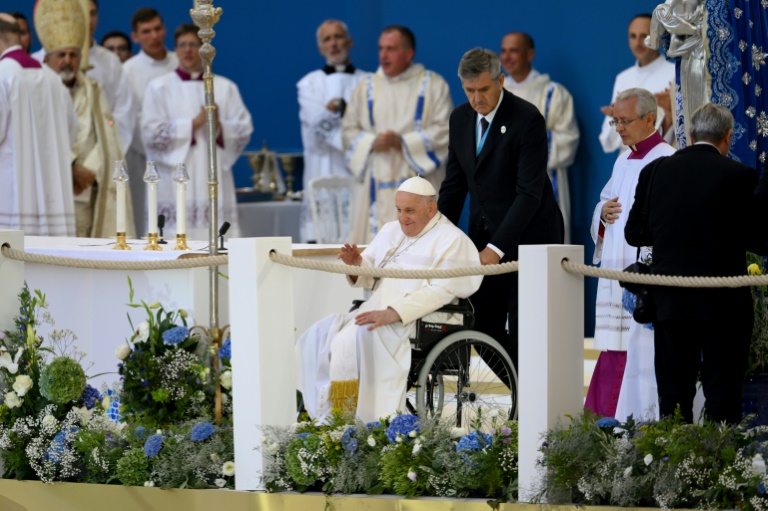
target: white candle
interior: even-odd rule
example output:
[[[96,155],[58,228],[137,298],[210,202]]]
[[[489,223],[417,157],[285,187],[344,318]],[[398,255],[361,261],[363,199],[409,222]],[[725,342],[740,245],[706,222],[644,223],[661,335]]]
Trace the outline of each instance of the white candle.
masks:
[[[185,235],[186,231],[186,183],[182,182],[177,182],[176,185],[177,186],[176,203],[177,210],[176,215],[176,222],[177,226],[176,233],[178,235]]]
[[[126,181],[117,180],[116,183],[116,193],[117,197],[116,210],[116,232],[121,233],[126,233]]]
[[[149,234],[158,234],[157,220],[158,216],[157,211],[157,182],[148,182],[148,230]]]

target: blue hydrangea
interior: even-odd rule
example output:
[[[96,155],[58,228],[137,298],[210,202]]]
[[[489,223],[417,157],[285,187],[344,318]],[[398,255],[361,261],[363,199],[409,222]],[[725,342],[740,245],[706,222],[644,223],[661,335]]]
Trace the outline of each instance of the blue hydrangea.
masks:
[[[203,422],[194,426],[191,431],[190,436],[191,439],[198,442],[203,441],[209,438],[214,432],[214,426],[207,422]]]
[[[100,394],[98,390],[90,385],[88,383],[81,397],[84,407],[89,410],[95,407],[96,401],[100,399]]]
[[[155,434],[147,438],[144,447],[145,457],[154,457],[159,453],[162,448],[163,444],[163,438],[161,434]]]
[[[617,419],[609,417],[604,417],[596,421],[597,426],[602,429],[612,429],[616,427],[620,426],[620,422]]]
[[[391,443],[395,443],[399,433],[401,435],[406,439],[407,439],[412,431],[420,432],[419,421],[418,417],[411,415],[400,415],[392,419],[386,432],[386,436]]]
[[[55,435],[47,452],[48,459],[57,465],[61,462],[61,458],[65,451],[66,447],[66,443],[68,436],[73,434],[80,430],[76,427],[70,427],[69,429],[60,431]]]
[[[163,332],[162,337],[165,344],[176,345],[184,341],[187,337],[189,331],[187,327],[183,326],[176,326]]]
[[[146,435],[146,428],[143,426],[137,426],[134,431],[136,435],[139,439],[144,439]]]
[[[762,482],[760,483],[759,484],[757,490],[760,495],[764,495],[766,492],[765,484]]]
[[[296,435],[298,439],[303,439],[310,435],[310,433],[308,432],[303,432]]]
[[[347,428],[342,437],[341,442],[342,445],[348,454],[352,454],[356,452],[358,447],[358,443],[356,437],[356,431],[354,427],[351,426]]]
[[[219,350],[218,355],[220,359],[231,359],[231,338],[227,338],[222,345]]]
[[[456,452],[467,450],[472,451],[479,451],[487,447],[490,447],[493,441],[492,435],[486,433],[482,433],[475,431],[463,436],[462,436],[456,446]]]
[[[622,308],[631,314],[633,314],[636,306],[636,295],[630,292],[623,288],[622,301]],[[643,325],[643,327],[650,330],[653,330],[653,323],[648,323]]]
[[[368,430],[372,430],[377,428],[381,428],[382,426],[381,422],[377,421],[373,421],[366,424],[366,428],[367,426]]]

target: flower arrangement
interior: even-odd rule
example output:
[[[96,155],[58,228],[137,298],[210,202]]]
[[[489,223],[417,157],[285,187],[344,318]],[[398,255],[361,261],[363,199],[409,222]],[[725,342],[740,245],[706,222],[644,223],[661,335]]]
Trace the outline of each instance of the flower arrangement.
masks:
[[[391,493],[405,496],[432,495],[456,497],[469,496],[486,496],[505,501],[515,500],[517,488],[517,422],[504,422],[500,416],[477,418],[477,424],[492,424],[489,433],[459,430],[458,435],[448,422],[435,419],[424,420],[408,414],[391,416],[366,424],[351,416],[334,414],[321,425],[312,421],[302,422],[287,428],[263,427],[264,452],[271,460],[262,476],[268,491],[295,491],[321,490],[327,493],[365,493],[370,494]]]
[[[166,311],[160,303],[147,304],[146,302],[134,303],[133,287],[129,277],[129,307],[145,309],[148,319],[134,328],[132,323],[133,334],[127,342],[116,349],[116,357],[121,360],[118,366],[122,387],[119,393],[122,415],[126,420],[154,428],[204,416],[210,407],[213,389],[210,366],[206,349],[207,339],[200,335],[191,335],[186,320],[188,314],[184,310]]]
[[[749,417],[738,428],[712,423],[693,425],[684,423],[679,413],[674,417],[657,422],[636,423],[630,418],[625,424],[613,419],[599,418],[587,411],[578,417],[572,417],[570,426],[560,426],[549,431],[541,448],[542,475],[540,493],[549,504],[606,505],[626,507],[651,507],[674,508],[768,510],[765,486],[768,481],[764,459],[768,452],[768,443],[758,437],[768,431],[763,427],[746,430]]]
[[[768,286],[753,286],[752,290],[754,314],[754,324],[749,359],[749,374],[764,372],[768,372]],[[747,253],[747,270],[749,275],[762,275],[766,273],[766,267],[768,264],[768,258],[752,253]]]

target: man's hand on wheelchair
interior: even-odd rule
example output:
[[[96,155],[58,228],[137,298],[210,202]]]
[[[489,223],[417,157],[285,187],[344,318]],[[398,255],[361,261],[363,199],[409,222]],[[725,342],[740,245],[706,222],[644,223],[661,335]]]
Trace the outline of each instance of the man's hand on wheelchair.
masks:
[[[492,248],[487,247],[479,253],[481,265],[486,265],[499,264],[500,258],[498,254]]]
[[[338,255],[336,259],[341,259],[346,265],[360,266],[362,262],[362,257],[358,248],[356,244],[351,244],[347,243],[342,246]]]
[[[358,314],[355,318],[355,324],[359,326],[370,324],[367,330],[372,330],[380,326],[382,326],[396,322],[401,321],[399,314],[393,308],[388,308],[384,310],[369,311]]]

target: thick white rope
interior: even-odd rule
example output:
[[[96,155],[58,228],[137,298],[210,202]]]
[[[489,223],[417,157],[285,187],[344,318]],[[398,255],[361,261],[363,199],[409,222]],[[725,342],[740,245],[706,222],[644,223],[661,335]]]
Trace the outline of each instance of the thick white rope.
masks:
[[[99,270],[121,270],[125,271],[183,269],[213,266],[222,266],[228,264],[228,255],[205,256],[168,260],[140,261],[127,261],[99,260],[46,255],[42,254],[36,254],[14,249],[4,244],[0,250],[3,256],[9,259],[31,263]]]

